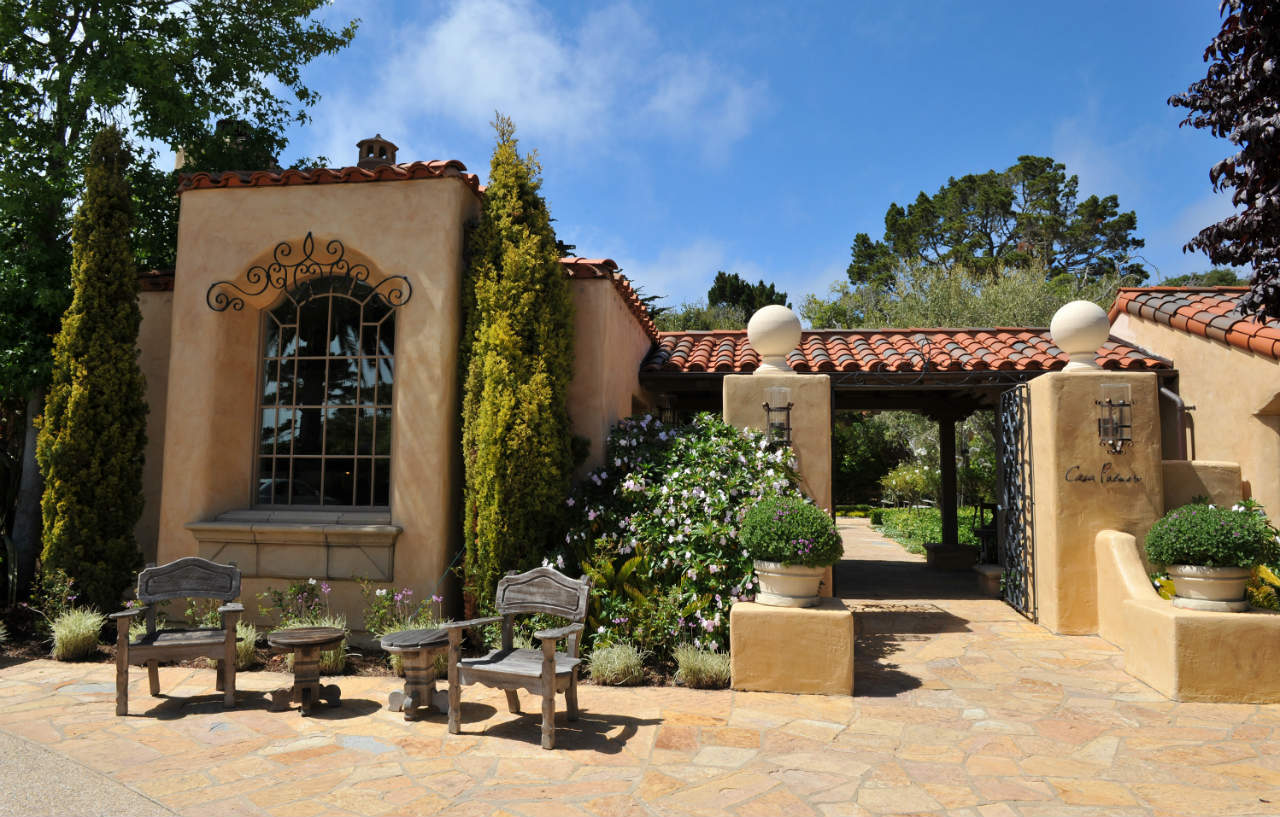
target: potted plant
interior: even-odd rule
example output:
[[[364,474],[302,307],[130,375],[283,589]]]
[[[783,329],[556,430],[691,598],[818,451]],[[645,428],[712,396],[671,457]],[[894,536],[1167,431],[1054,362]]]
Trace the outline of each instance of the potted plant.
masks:
[[[826,568],[840,559],[843,554],[843,545],[833,520],[825,511],[799,496],[769,495],[756,502],[745,515],[739,537],[749,556],[755,560],[755,571],[760,584],[755,602],[766,605],[788,607],[809,607],[819,603],[819,586]]]
[[[1254,566],[1275,560],[1278,550],[1276,533],[1262,513],[1253,504],[1223,508],[1208,504],[1192,504],[1173,509],[1153,525],[1146,537],[1146,553],[1151,562],[1166,566],[1174,585],[1176,607],[1238,611],[1249,608],[1244,594]]]

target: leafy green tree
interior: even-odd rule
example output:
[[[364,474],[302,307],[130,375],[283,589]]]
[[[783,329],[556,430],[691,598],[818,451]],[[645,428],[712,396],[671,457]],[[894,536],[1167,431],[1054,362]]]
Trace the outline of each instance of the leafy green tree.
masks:
[[[787,293],[776,290],[775,286],[762,280],[753,285],[737,274],[718,271],[707,296],[708,306],[726,305],[739,307],[748,317],[765,305],[787,305]]]
[[[1065,166],[1050,158],[1026,155],[1008,169],[950,178],[932,197],[922,191],[914,202],[905,207],[893,202],[886,211],[884,239],[874,242],[866,232],[855,235],[848,275],[853,284],[870,283],[881,289],[894,289],[896,272],[904,265],[923,265],[947,269],[962,267],[982,275],[993,275],[1002,269],[1040,266],[1051,276],[1066,274],[1083,279],[1122,273],[1141,281],[1147,275],[1142,265],[1133,261],[1134,252],[1145,243],[1133,235],[1137,225],[1134,212],[1120,212],[1117,196],[1078,198],[1078,177],[1066,175]]]
[[[735,304],[718,303],[709,305],[693,302],[687,302],[675,308],[666,309],[654,319],[658,331],[692,331],[726,329],[744,330],[751,314]]]
[[[882,421],[881,416],[858,411],[840,411],[835,414],[832,431],[835,502],[841,504],[870,501],[879,493],[879,480],[892,468],[911,454],[892,426]]]
[[[1280,318],[1280,195],[1280,131],[1275,124],[1280,101],[1280,6],[1263,0],[1224,0],[1219,7],[1224,16],[1222,28],[1204,52],[1204,61],[1210,64],[1205,78],[1192,83],[1187,92],[1170,97],[1169,104],[1189,109],[1182,125],[1208,129],[1216,136],[1229,139],[1240,150],[1211,167],[1209,178],[1215,190],[1234,189],[1233,203],[1242,210],[1202,230],[1184,246],[1184,251],[1204,251],[1214,264],[1254,268],[1249,291],[1239,302],[1243,312],[1273,319]]]
[[[1214,287],[1221,286],[1247,286],[1249,281],[1238,276],[1235,270],[1228,268],[1214,268],[1202,273],[1193,273],[1172,277],[1160,282],[1160,286]]]
[[[893,291],[886,290],[871,282],[854,286],[841,281],[833,286],[827,299],[809,295],[799,310],[806,323],[815,328],[951,327],[989,327],[1002,326],[1047,327],[1056,310],[1071,300],[1084,299],[1108,307],[1125,278],[1112,274],[1084,280],[1063,274],[1049,279],[1042,267],[1032,266],[1025,268],[996,268],[993,273],[973,272],[965,268],[899,267]]]
[[[572,374],[573,310],[568,281],[562,270],[547,205],[539,193],[541,172],[534,156],[520,156],[512,120],[498,114],[494,123],[497,136],[482,214],[468,238],[468,273],[463,304],[467,315],[464,343],[465,381],[463,401],[464,525],[466,587],[482,610],[491,607],[498,579],[508,570],[528,567],[538,562],[563,535],[563,513],[573,464],[566,396]]]
[[[46,570],[62,570],[76,582],[84,601],[100,610],[112,610],[143,558],[132,533],[142,510],[142,476],[147,410],[136,342],[141,319],[137,299],[139,287],[131,244],[132,203],[124,171],[129,160],[118,129],[106,127],[94,138],[85,175],[84,197],[73,224],[72,299],[54,343],[52,379],[36,451],[46,482],[42,504],[44,540],[43,561]]]
[[[335,31],[309,18],[325,0],[264,0],[252,4],[215,0],[0,0],[0,401],[25,403],[26,437],[13,533],[24,583],[30,580],[39,541],[40,476],[35,464],[34,425],[50,375],[51,343],[69,299],[71,213],[93,134],[106,122],[129,122],[133,136],[185,148],[189,156],[213,150],[221,136],[210,125],[220,117],[235,116],[258,123],[278,150],[285,125],[306,119],[305,111],[318,97],[302,83],[300,69],[317,56],[338,51],[354,37],[355,21]],[[151,158],[135,166],[136,194],[150,202],[165,196],[173,213],[172,187],[161,191],[162,173]],[[141,264],[160,263],[169,227],[152,225],[150,207],[142,206]]]

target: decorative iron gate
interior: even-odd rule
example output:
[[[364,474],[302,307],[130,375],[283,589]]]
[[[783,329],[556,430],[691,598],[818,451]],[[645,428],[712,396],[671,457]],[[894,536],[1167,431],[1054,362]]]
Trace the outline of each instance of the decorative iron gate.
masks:
[[[1032,474],[1031,461],[1032,449],[1028,385],[1021,384],[1001,394],[999,423],[1000,437],[1000,520],[998,546],[1000,563],[1003,568],[1003,596],[1007,603],[1033,621],[1037,620],[1034,556]]]

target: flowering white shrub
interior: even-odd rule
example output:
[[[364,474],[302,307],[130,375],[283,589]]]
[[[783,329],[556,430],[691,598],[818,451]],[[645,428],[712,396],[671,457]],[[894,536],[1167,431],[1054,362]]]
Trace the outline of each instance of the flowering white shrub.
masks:
[[[622,420],[611,433],[606,450],[606,465],[590,474],[566,502],[572,522],[565,541],[569,555],[593,580],[592,606],[589,621],[596,644],[628,642],[662,660],[669,658],[676,644],[687,641],[702,649],[722,650],[728,647],[729,609],[737,599],[754,597],[756,588],[751,562],[738,540],[739,526],[750,504],[768,492],[800,496],[793,451],[768,441],[762,433],[740,431],[712,414],[700,414],[688,426],[670,427],[650,415]]]

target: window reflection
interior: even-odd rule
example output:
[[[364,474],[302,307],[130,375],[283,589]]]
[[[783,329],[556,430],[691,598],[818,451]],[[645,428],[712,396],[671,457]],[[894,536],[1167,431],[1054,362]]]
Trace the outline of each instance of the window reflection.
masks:
[[[389,502],[391,411],[393,387],[394,312],[365,285],[342,276],[311,280],[289,293],[283,303],[265,315],[257,503],[269,505],[386,506]]]

